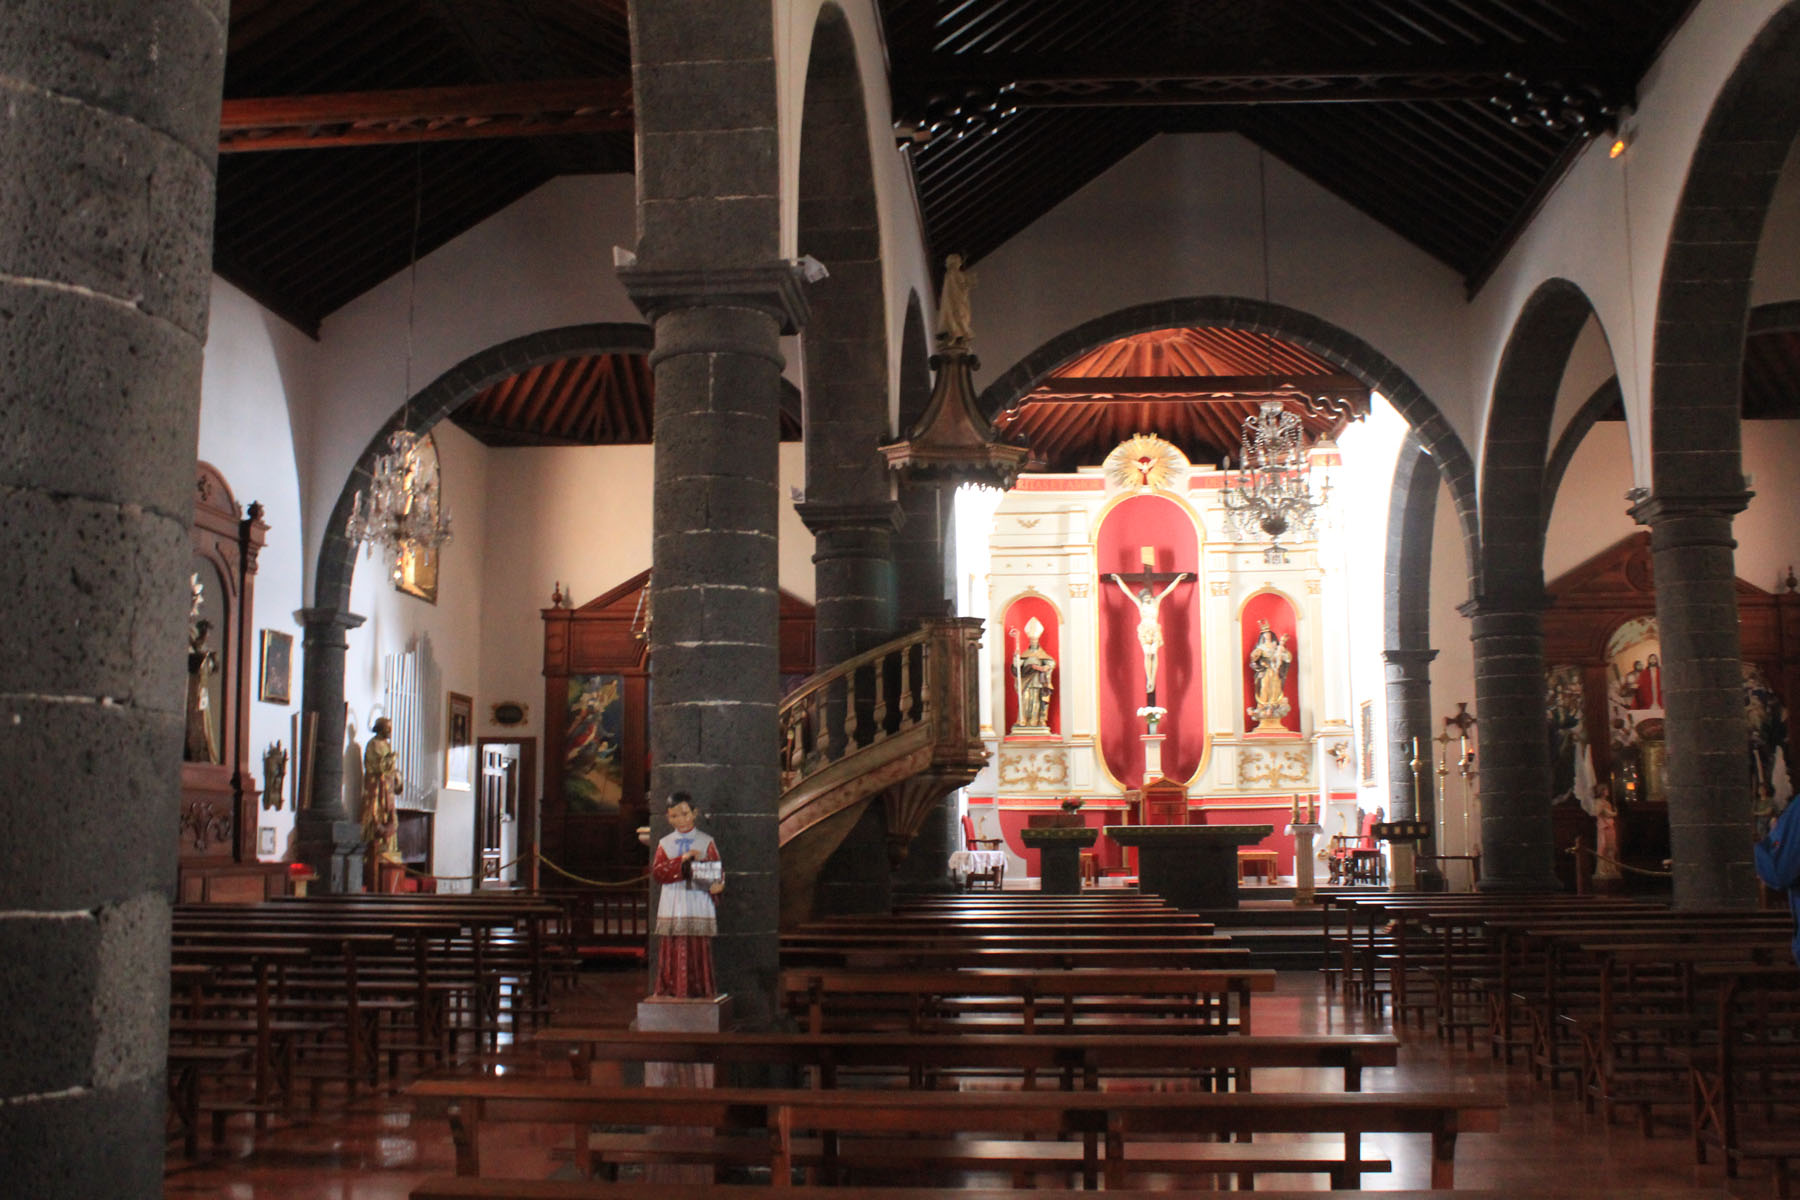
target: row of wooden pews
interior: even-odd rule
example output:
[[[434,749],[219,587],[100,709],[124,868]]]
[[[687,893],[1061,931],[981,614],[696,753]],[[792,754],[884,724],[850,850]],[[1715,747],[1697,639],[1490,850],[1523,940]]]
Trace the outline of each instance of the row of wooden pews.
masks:
[[[1793,1119],[1800,1106],[1800,972],[1792,961],[1793,920],[1786,911],[1677,911],[1651,903],[1548,894],[1512,896],[1335,896],[1328,901],[1333,935],[1327,977],[1340,986],[1345,1003],[1392,1011],[1396,1020],[1432,1028],[1445,1045],[1472,1049],[1478,1032],[1495,1058],[1521,1064],[1539,1086],[1555,1090],[1572,1084],[1586,1108],[1611,1124],[1620,1111],[1634,1112],[1643,1135],[1654,1135],[1661,1116],[1686,1129],[1699,1165],[1717,1150],[1732,1177],[1747,1160],[1771,1163],[1780,1196],[1790,1195],[1790,1166],[1800,1155]]]
[[[303,1095],[315,1110],[325,1092],[340,1090],[350,1098],[447,1062],[466,1038],[477,1052],[544,1021],[553,977],[567,969],[559,938],[567,909],[524,893],[494,895],[333,896],[265,901],[255,905],[178,905],[172,919],[169,1076],[171,1120],[188,1156],[196,1154],[201,1117],[210,1116],[215,1144],[233,1115],[249,1114],[260,1131],[273,1117],[296,1118]]]
[[[408,1089],[422,1114],[446,1117],[457,1148],[458,1178],[426,1181],[413,1196],[616,1196],[621,1168],[692,1169],[820,1189],[891,1184],[922,1188],[996,1175],[1023,1184],[1141,1187],[1152,1175],[1253,1185],[1259,1175],[1314,1174],[1344,1189],[1393,1166],[1361,1152],[1365,1133],[1416,1133],[1430,1137],[1433,1186],[1451,1187],[1459,1134],[1496,1128],[1502,1097],[1469,1093],[1372,1093],[1361,1090],[1366,1069],[1395,1065],[1399,1042],[1391,1036],[1272,1036],[1254,1031],[1253,999],[1274,990],[1275,978],[1205,922],[1135,894],[1062,898],[1004,894],[910,901],[888,916],[823,920],[785,935],[781,992],[797,1032],[681,1034],[554,1026],[534,1035],[544,1055],[569,1063],[570,1078],[444,1078],[421,1080]],[[483,1178],[483,1130],[519,1122],[570,1128],[572,1156],[586,1180],[542,1185]],[[1296,1067],[1327,1071],[1330,1087],[1301,1094],[1256,1089],[1258,1071]],[[653,1064],[695,1064],[715,1086],[643,1087],[623,1083]]]

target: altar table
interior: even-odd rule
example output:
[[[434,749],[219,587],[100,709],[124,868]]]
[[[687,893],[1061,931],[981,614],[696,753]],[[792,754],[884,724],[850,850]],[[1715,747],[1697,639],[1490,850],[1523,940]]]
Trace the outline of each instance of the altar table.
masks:
[[[1175,907],[1189,910],[1238,908],[1237,850],[1239,846],[1253,845],[1273,833],[1273,825],[1127,825],[1106,827],[1105,833],[1120,845],[1138,848],[1140,892],[1158,895]]]

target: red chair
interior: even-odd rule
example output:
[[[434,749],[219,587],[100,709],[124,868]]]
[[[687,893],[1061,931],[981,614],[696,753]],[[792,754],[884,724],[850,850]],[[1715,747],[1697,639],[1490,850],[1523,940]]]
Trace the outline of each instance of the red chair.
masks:
[[[972,817],[965,812],[961,818],[965,843],[964,849],[971,852],[982,851],[997,851],[1003,846],[1004,840],[1000,838],[977,838]],[[967,875],[965,887],[972,890],[976,882],[985,882],[997,891],[1002,887],[1005,867],[1003,857],[988,870],[978,871],[971,868]]]

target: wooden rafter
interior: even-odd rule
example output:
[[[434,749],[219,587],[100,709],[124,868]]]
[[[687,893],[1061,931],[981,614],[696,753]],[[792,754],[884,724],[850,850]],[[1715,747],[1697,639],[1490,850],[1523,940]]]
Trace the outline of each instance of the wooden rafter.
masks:
[[[225,100],[222,107],[220,153],[396,144],[436,141],[632,131],[633,122],[630,80],[622,78],[587,79]]]

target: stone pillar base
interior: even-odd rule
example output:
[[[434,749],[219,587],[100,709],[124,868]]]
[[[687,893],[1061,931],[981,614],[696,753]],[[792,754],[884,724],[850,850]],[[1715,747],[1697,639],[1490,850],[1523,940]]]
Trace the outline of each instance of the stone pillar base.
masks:
[[[311,868],[317,877],[312,887],[319,893],[351,893],[360,891],[364,883],[364,845],[360,823],[340,817],[303,811],[296,818],[296,856]]]

